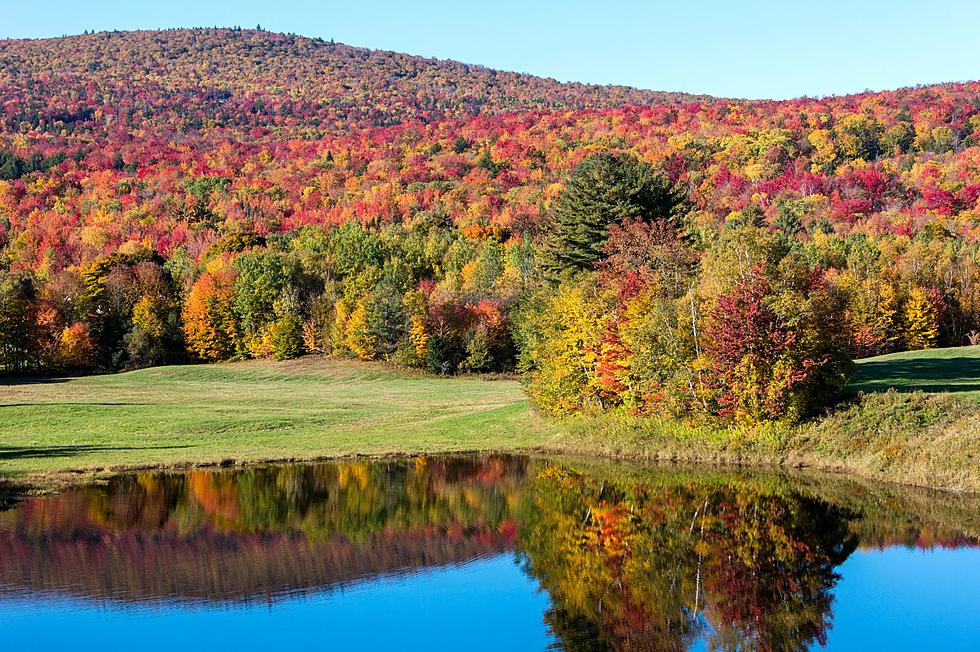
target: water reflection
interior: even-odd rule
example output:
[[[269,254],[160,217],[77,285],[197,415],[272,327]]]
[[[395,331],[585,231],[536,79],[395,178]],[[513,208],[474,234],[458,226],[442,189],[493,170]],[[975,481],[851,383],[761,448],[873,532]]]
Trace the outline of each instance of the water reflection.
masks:
[[[462,578],[461,563],[514,557],[533,586],[544,588],[548,599],[542,618],[556,646],[568,650],[685,650],[695,646],[728,650],[802,650],[825,644],[834,621],[834,597],[842,565],[858,548],[976,546],[977,509],[971,500],[842,481],[671,469],[645,469],[515,457],[485,456],[374,462],[333,463],[130,475],[56,496],[22,501],[0,514],[0,591],[21,603],[67,597],[103,607],[151,605],[181,608],[279,603],[362,584],[379,577],[408,577],[419,571],[441,569]],[[486,601],[504,599],[484,583],[471,589]]]

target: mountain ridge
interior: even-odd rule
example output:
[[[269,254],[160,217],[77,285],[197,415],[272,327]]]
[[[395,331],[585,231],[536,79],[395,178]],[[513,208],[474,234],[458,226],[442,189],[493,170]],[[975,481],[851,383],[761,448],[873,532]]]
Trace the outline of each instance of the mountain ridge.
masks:
[[[100,93],[96,107],[136,106],[145,116],[148,102],[165,111],[172,97],[185,102],[192,93],[219,117],[233,118],[225,104],[239,112],[262,111],[299,113],[327,132],[350,127],[388,126],[412,120],[428,121],[527,110],[578,110],[715,100],[703,95],[647,90],[624,86],[564,82],[529,74],[497,70],[481,65],[352,46],[316,38],[253,30],[203,28],[95,33],[45,39],[12,39],[0,41],[0,89],[7,97],[26,91],[25,105],[35,107],[68,104]],[[264,106],[271,95],[275,107]]]

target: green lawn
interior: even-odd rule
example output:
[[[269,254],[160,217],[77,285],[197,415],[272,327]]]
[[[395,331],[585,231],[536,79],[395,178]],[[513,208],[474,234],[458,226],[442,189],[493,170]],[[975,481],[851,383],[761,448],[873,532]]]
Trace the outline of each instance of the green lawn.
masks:
[[[855,391],[878,392],[893,388],[899,391],[910,391],[919,390],[929,393],[948,392],[975,403],[980,403],[980,346],[971,346],[896,353],[857,361],[857,374],[849,388]]]
[[[529,417],[529,407],[517,381],[470,378],[438,378],[392,370],[382,366],[309,357],[287,363],[256,361],[215,365],[161,367],[113,375],[47,380],[0,379],[0,476],[14,477],[69,468],[88,469],[130,465],[252,460],[324,456],[493,449],[501,450],[533,445],[541,441],[541,421]]]

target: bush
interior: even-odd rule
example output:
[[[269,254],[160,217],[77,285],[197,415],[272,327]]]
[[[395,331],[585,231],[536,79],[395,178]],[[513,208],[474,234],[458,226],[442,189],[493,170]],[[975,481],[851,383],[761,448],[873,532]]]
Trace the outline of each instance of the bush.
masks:
[[[274,359],[281,361],[298,357],[304,352],[303,335],[303,326],[300,319],[292,315],[285,315],[272,324],[269,329],[269,342],[272,355]]]

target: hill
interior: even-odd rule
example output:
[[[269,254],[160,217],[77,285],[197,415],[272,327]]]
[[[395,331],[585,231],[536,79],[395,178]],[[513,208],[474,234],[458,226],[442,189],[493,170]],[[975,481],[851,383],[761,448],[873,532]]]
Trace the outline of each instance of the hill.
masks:
[[[236,358],[291,358],[309,352],[383,361],[444,374],[487,371],[526,372],[534,400],[555,412],[600,409],[750,421],[805,418],[832,401],[848,377],[850,359],[910,349],[961,345],[980,332],[980,83],[969,82],[848,96],[775,102],[714,100],[575,85],[284,35],[234,30],[177,30],[170,32],[107,33],[0,45],[0,364],[5,372],[73,373]],[[568,271],[557,292],[550,282]]]
[[[0,94],[4,96],[3,125],[6,130],[30,129],[93,133],[118,129],[179,131],[213,125],[230,128],[269,128],[309,134],[335,133],[354,127],[383,126],[416,120],[425,121],[531,109],[570,110],[693,101],[696,96],[630,88],[569,83],[456,62],[361,48],[300,36],[239,29],[185,29],[164,31],[106,32],[43,40],[8,40],[0,42]]]

